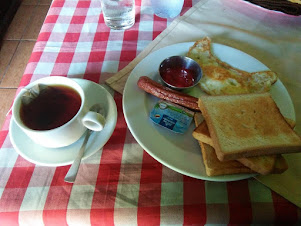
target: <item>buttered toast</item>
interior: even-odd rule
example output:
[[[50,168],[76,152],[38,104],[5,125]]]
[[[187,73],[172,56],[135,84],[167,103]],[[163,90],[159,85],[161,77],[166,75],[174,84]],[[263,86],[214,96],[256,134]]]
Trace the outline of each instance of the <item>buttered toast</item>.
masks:
[[[248,94],[238,95],[216,96],[203,96],[198,100],[199,107],[207,124],[210,134],[218,159],[222,161],[264,155],[301,152],[301,139],[285,120],[269,93],[262,93],[260,94]]]

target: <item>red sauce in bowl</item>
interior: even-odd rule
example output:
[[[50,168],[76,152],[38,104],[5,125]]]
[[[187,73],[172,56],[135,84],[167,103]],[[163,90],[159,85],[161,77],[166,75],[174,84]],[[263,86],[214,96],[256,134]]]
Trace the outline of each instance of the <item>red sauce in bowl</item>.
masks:
[[[167,68],[161,71],[161,76],[164,81],[169,84],[176,87],[189,87],[193,85],[194,85],[195,77],[195,73],[193,70],[184,68],[179,66],[175,66],[177,67]]]

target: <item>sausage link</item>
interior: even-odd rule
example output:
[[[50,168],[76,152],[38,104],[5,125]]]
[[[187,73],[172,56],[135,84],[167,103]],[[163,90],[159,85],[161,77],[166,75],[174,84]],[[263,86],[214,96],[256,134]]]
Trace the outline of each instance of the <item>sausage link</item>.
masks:
[[[199,111],[198,103],[198,99],[194,97],[169,88],[162,85],[161,84],[154,81],[148,77],[146,76],[141,76],[138,81],[137,83],[138,87],[145,91],[146,92],[151,94],[161,99],[163,99],[180,105],[191,109]]]

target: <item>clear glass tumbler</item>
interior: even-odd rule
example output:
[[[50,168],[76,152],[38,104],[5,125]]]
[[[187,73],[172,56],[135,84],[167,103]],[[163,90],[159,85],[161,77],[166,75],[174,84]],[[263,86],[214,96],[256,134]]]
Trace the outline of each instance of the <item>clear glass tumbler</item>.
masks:
[[[112,29],[122,30],[123,29],[127,29],[133,26],[135,22],[135,0],[101,0],[101,6],[104,18],[105,24]]]
[[[184,0],[151,0],[152,7],[156,15],[163,18],[173,18],[179,15],[182,9],[184,2]]]

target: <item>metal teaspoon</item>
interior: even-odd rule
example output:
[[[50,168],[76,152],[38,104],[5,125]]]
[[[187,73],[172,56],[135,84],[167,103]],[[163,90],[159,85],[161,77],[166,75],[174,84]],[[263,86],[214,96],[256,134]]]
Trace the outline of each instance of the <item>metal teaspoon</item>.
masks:
[[[93,131],[89,129],[87,129],[86,135],[83,143],[79,151],[77,156],[69,169],[64,179],[64,181],[70,183],[74,183],[74,182],[76,178],[81,161],[82,158],[84,154],[85,148],[86,150],[86,145],[90,136]],[[100,109],[99,105],[95,105],[91,107],[91,111],[99,112],[100,110]]]

